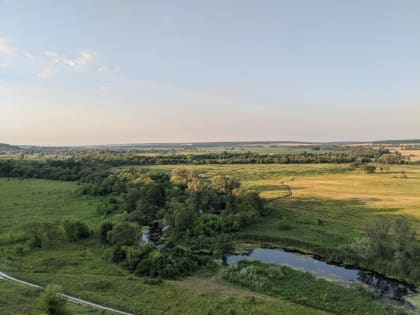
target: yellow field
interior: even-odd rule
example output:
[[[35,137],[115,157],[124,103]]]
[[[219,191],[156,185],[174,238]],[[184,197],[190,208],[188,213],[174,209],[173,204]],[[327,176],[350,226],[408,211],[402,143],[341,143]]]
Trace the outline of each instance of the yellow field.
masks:
[[[388,214],[407,215],[420,219],[420,166],[408,165],[392,165],[386,172],[373,174],[366,174],[359,170],[351,170],[348,165],[342,164],[262,165],[194,165],[172,166],[157,166],[153,168],[168,170],[178,167],[194,170],[203,177],[208,177],[220,174],[237,176],[241,181],[243,187],[260,191],[262,197],[272,199],[287,196],[288,192],[286,185],[290,186],[294,199],[338,200],[359,202],[371,210],[374,209],[376,213],[386,212]]]
[[[297,198],[315,198],[345,200],[357,200],[363,203],[370,208],[383,209],[387,212],[392,208],[394,214],[399,214],[410,215],[420,218],[420,167],[408,166],[398,166],[392,168],[390,172],[373,174],[369,175],[358,172],[343,174],[339,174],[316,176],[304,176],[296,178],[292,181],[286,181],[293,191],[293,196]],[[402,170],[406,174],[401,174]]]

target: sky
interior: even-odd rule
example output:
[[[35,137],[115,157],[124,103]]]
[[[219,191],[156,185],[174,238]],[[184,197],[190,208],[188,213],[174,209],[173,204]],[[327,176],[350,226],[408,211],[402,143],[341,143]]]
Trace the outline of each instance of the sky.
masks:
[[[283,140],[306,141],[347,141],[420,138],[420,1],[416,0],[287,0],[274,0],[144,1],[114,0],[91,1],[0,0],[0,143],[46,145],[118,144],[124,143]]]

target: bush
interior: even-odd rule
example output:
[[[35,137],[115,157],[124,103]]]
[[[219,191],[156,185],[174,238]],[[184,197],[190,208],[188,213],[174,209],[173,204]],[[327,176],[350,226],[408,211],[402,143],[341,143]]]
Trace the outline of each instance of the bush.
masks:
[[[108,243],[108,241],[107,236],[109,231],[112,231],[114,225],[113,224],[113,223],[106,222],[102,224],[100,228],[100,240],[102,244]]]
[[[44,290],[39,299],[38,303],[38,307],[40,311],[46,314],[51,315],[64,315],[71,314],[67,310],[65,306],[65,300],[57,294],[61,291],[61,287],[57,285],[48,285]]]
[[[25,251],[25,250],[24,246],[20,245],[17,245],[15,249],[17,255],[23,255]]]
[[[121,246],[128,246],[136,244],[140,241],[140,232],[138,226],[135,224],[127,222],[121,222],[115,226],[112,230],[107,232],[107,239],[109,243],[114,245]]]
[[[118,263],[124,261],[126,258],[126,254],[124,250],[123,250],[121,246],[115,246],[112,250],[111,257],[111,261],[115,263]]]
[[[68,240],[74,242],[81,239],[88,238],[90,235],[89,227],[85,224],[79,221],[72,222],[70,221],[65,221],[63,224],[64,229],[66,236]]]
[[[292,229],[292,227],[288,222],[284,221],[280,221],[277,225],[277,228],[280,230],[285,230],[283,231],[290,230]]]
[[[370,174],[374,174],[376,171],[376,166],[370,165],[365,165],[364,164],[363,169],[366,172],[364,173]]]
[[[27,240],[28,238],[30,248],[40,248],[47,247],[52,245],[62,238],[62,231],[61,226],[57,223],[33,223],[27,224],[24,228],[25,236]]]
[[[145,284],[152,285],[161,285],[163,282],[163,280],[159,278],[146,278],[144,281]]]

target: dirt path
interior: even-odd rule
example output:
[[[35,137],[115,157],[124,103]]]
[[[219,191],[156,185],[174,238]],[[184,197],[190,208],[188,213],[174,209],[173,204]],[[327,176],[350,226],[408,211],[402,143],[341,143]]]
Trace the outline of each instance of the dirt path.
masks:
[[[111,312],[116,314],[125,315],[135,315],[133,314],[122,311],[94,303],[78,298],[69,295],[63,294],[58,294],[62,297],[68,301],[73,303],[90,307],[100,310]],[[38,285],[9,276],[8,274],[1,272],[0,273],[0,280],[6,280],[21,284],[23,285],[32,287],[38,289],[42,289],[42,287]]]

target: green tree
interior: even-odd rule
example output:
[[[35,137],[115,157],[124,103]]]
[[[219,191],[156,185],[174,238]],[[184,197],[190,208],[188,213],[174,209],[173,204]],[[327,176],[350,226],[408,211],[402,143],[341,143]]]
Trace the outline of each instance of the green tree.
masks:
[[[135,244],[139,241],[140,233],[138,226],[135,224],[127,222],[121,222],[116,225],[112,230],[107,233],[107,239],[110,244],[120,246],[130,246]]]
[[[363,169],[366,172],[364,173],[370,174],[374,174],[376,171],[376,166],[372,165],[365,165],[364,164]]]
[[[382,219],[380,220],[376,220],[369,224],[366,229],[367,235],[373,250],[376,255],[381,258],[389,258],[391,253],[391,246],[392,242],[390,234],[391,226],[391,222]]]
[[[85,224],[79,221],[71,222],[73,221],[65,221],[63,224],[64,229],[66,236],[68,240],[73,242],[79,240],[79,239],[88,238],[90,235],[89,227]]]
[[[412,267],[411,262],[415,260],[415,253],[417,244],[416,241],[416,232],[407,220],[402,218],[399,218],[394,221],[393,228],[394,226],[393,236],[394,258],[403,274],[409,273]]]
[[[42,223],[37,222],[28,224],[24,227],[25,235],[29,242],[29,246],[33,248],[36,247],[40,248],[49,246],[55,243],[59,240],[63,238],[63,232],[61,226],[57,223]]]
[[[185,204],[175,200],[172,200],[169,205],[169,215],[167,218],[169,224],[174,230],[179,231],[186,231],[187,229],[191,229],[194,223],[194,220],[196,216],[196,212],[194,208],[188,204]]]
[[[66,307],[65,299],[58,295],[61,290],[62,290],[60,286],[51,284],[45,288],[38,301],[38,309],[42,312],[49,315],[66,315],[70,314]]]
[[[101,243],[108,243],[108,241],[107,236],[108,232],[112,230],[114,225],[112,224],[114,223],[106,222],[102,224],[100,228],[100,237]]]

